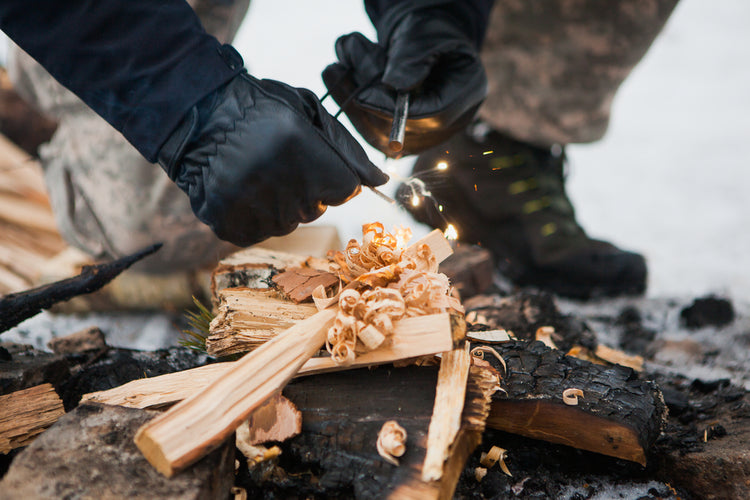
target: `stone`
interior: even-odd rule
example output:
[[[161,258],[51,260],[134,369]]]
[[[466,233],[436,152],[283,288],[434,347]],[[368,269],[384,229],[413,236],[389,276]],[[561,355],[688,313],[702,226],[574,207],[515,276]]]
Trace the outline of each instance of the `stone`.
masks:
[[[85,403],[66,415],[15,458],[0,485],[0,500],[29,498],[40,499],[78,498],[119,499],[226,499],[234,481],[234,440],[228,440],[195,465],[170,478],[164,477],[151,466],[134,444],[133,438],[139,427],[159,413],[154,411]]]

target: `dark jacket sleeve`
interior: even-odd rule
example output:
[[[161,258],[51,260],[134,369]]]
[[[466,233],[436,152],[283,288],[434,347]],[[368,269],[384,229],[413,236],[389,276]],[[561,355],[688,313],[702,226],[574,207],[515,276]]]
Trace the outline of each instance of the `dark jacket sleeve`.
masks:
[[[155,161],[160,147],[188,110],[202,98],[228,81],[242,69],[241,57],[232,49],[224,46],[204,31],[196,15],[184,0],[1,0],[0,5],[0,29],[51,73],[59,82],[72,91],[119,131],[150,161]]]
[[[484,39],[491,9],[495,0],[364,0],[367,13],[380,35],[380,26],[390,26],[394,24],[391,18],[396,17],[400,18],[404,13],[420,9],[438,6],[447,11],[458,20],[469,38],[474,41],[476,48],[480,48]]]

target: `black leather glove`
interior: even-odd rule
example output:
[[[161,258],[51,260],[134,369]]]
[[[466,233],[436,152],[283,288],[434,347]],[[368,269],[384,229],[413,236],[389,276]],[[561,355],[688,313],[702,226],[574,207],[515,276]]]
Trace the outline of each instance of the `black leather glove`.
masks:
[[[327,205],[342,204],[360,191],[360,185],[375,186],[385,183],[389,178],[370,162],[361,146],[339,122],[329,115],[312,92],[270,80],[259,80],[242,73],[193,108],[160,150],[159,162],[174,182],[189,195],[192,208],[199,219],[211,227],[220,238],[242,246],[249,245],[270,237],[290,233],[299,223],[313,221],[324,212]]]
[[[347,115],[355,127],[370,144],[392,157],[417,153],[443,142],[468,124],[486,95],[487,89],[486,75],[474,45],[457,21],[444,7],[438,6],[405,13],[402,17],[384,14],[385,22],[378,26],[379,45],[371,42],[359,32],[339,37],[335,47],[339,61],[327,67],[323,73],[323,80],[332,96]],[[399,154],[388,149],[397,92],[410,92],[410,104],[403,150]]]

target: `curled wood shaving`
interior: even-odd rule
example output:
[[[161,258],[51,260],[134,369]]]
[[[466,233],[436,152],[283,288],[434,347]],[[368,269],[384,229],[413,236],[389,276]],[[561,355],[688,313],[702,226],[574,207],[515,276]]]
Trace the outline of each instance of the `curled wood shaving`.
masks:
[[[502,366],[504,371],[503,375],[507,374],[507,366],[504,360],[494,348],[486,346],[476,346],[471,351],[471,355],[483,360],[485,356],[485,352],[494,355],[498,359]]]
[[[311,296],[316,307],[319,311],[323,310],[329,307],[332,303],[336,302],[339,298],[340,292],[335,293],[333,296],[329,297],[327,295],[325,287],[322,285],[320,285],[314,289]]]
[[[490,450],[481,454],[480,461],[481,465],[489,469],[497,463],[499,463],[502,471],[508,476],[512,476],[504,460],[507,455],[507,450],[493,445]]]
[[[578,397],[584,398],[584,394],[582,390],[575,388],[570,388],[563,391],[562,398],[564,403],[571,406],[578,405]]]
[[[376,445],[379,455],[391,464],[398,466],[400,462],[394,457],[401,457],[405,452],[405,446],[407,435],[406,430],[395,421],[391,420],[384,423],[379,433]]]
[[[336,320],[328,333],[326,347],[336,364],[347,365],[353,363],[357,355],[377,348],[386,343],[393,332],[393,322],[404,317],[419,316],[444,312],[450,309],[463,312],[460,302],[454,295],[447,276],[437,272],[438,262],[429,245],[425,244],[420,245],[406,255],[404,251],[404,237],[385,232],[381,223],[363,225],[363,240],[361,246],[355,239],[349,242],[345,251],[334,253],[332,266],[346,286],[338,296],[339,311]],[[313,296],[315,303],[327,306],[331,298],[325,297],[325,292],[317,289]]]
[[[543,326],[538,328],[535,335],[535,340],[540,341],[549,347],[553,349],[558,349],[551,336],[555,334],[555,328],[551,326]]]

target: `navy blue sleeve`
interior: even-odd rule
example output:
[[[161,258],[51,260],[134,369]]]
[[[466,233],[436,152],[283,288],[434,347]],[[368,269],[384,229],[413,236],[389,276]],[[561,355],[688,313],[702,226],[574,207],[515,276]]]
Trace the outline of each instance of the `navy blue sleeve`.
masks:
[[[0,5],[0,29],[51,73],[54,78],[77,95],[108,122],[118,130],[150,161],[155,161],[160,147],[188,110],[201,99],[225,83],[242,70],[241,58],[230,48],[224,47],[203,29],[196,15],[184,0],[1,0]]]
[[[449,12],[461,25],[469,38],[474,41],[476,47],[480,48],[484,40],[490,13],[494,0],[364,0],[365,6],[368,15],[376,28],[380,32],[380,26],[393,26],[393,17],[400,18],[404,13],[424,8],[439,7]]]

